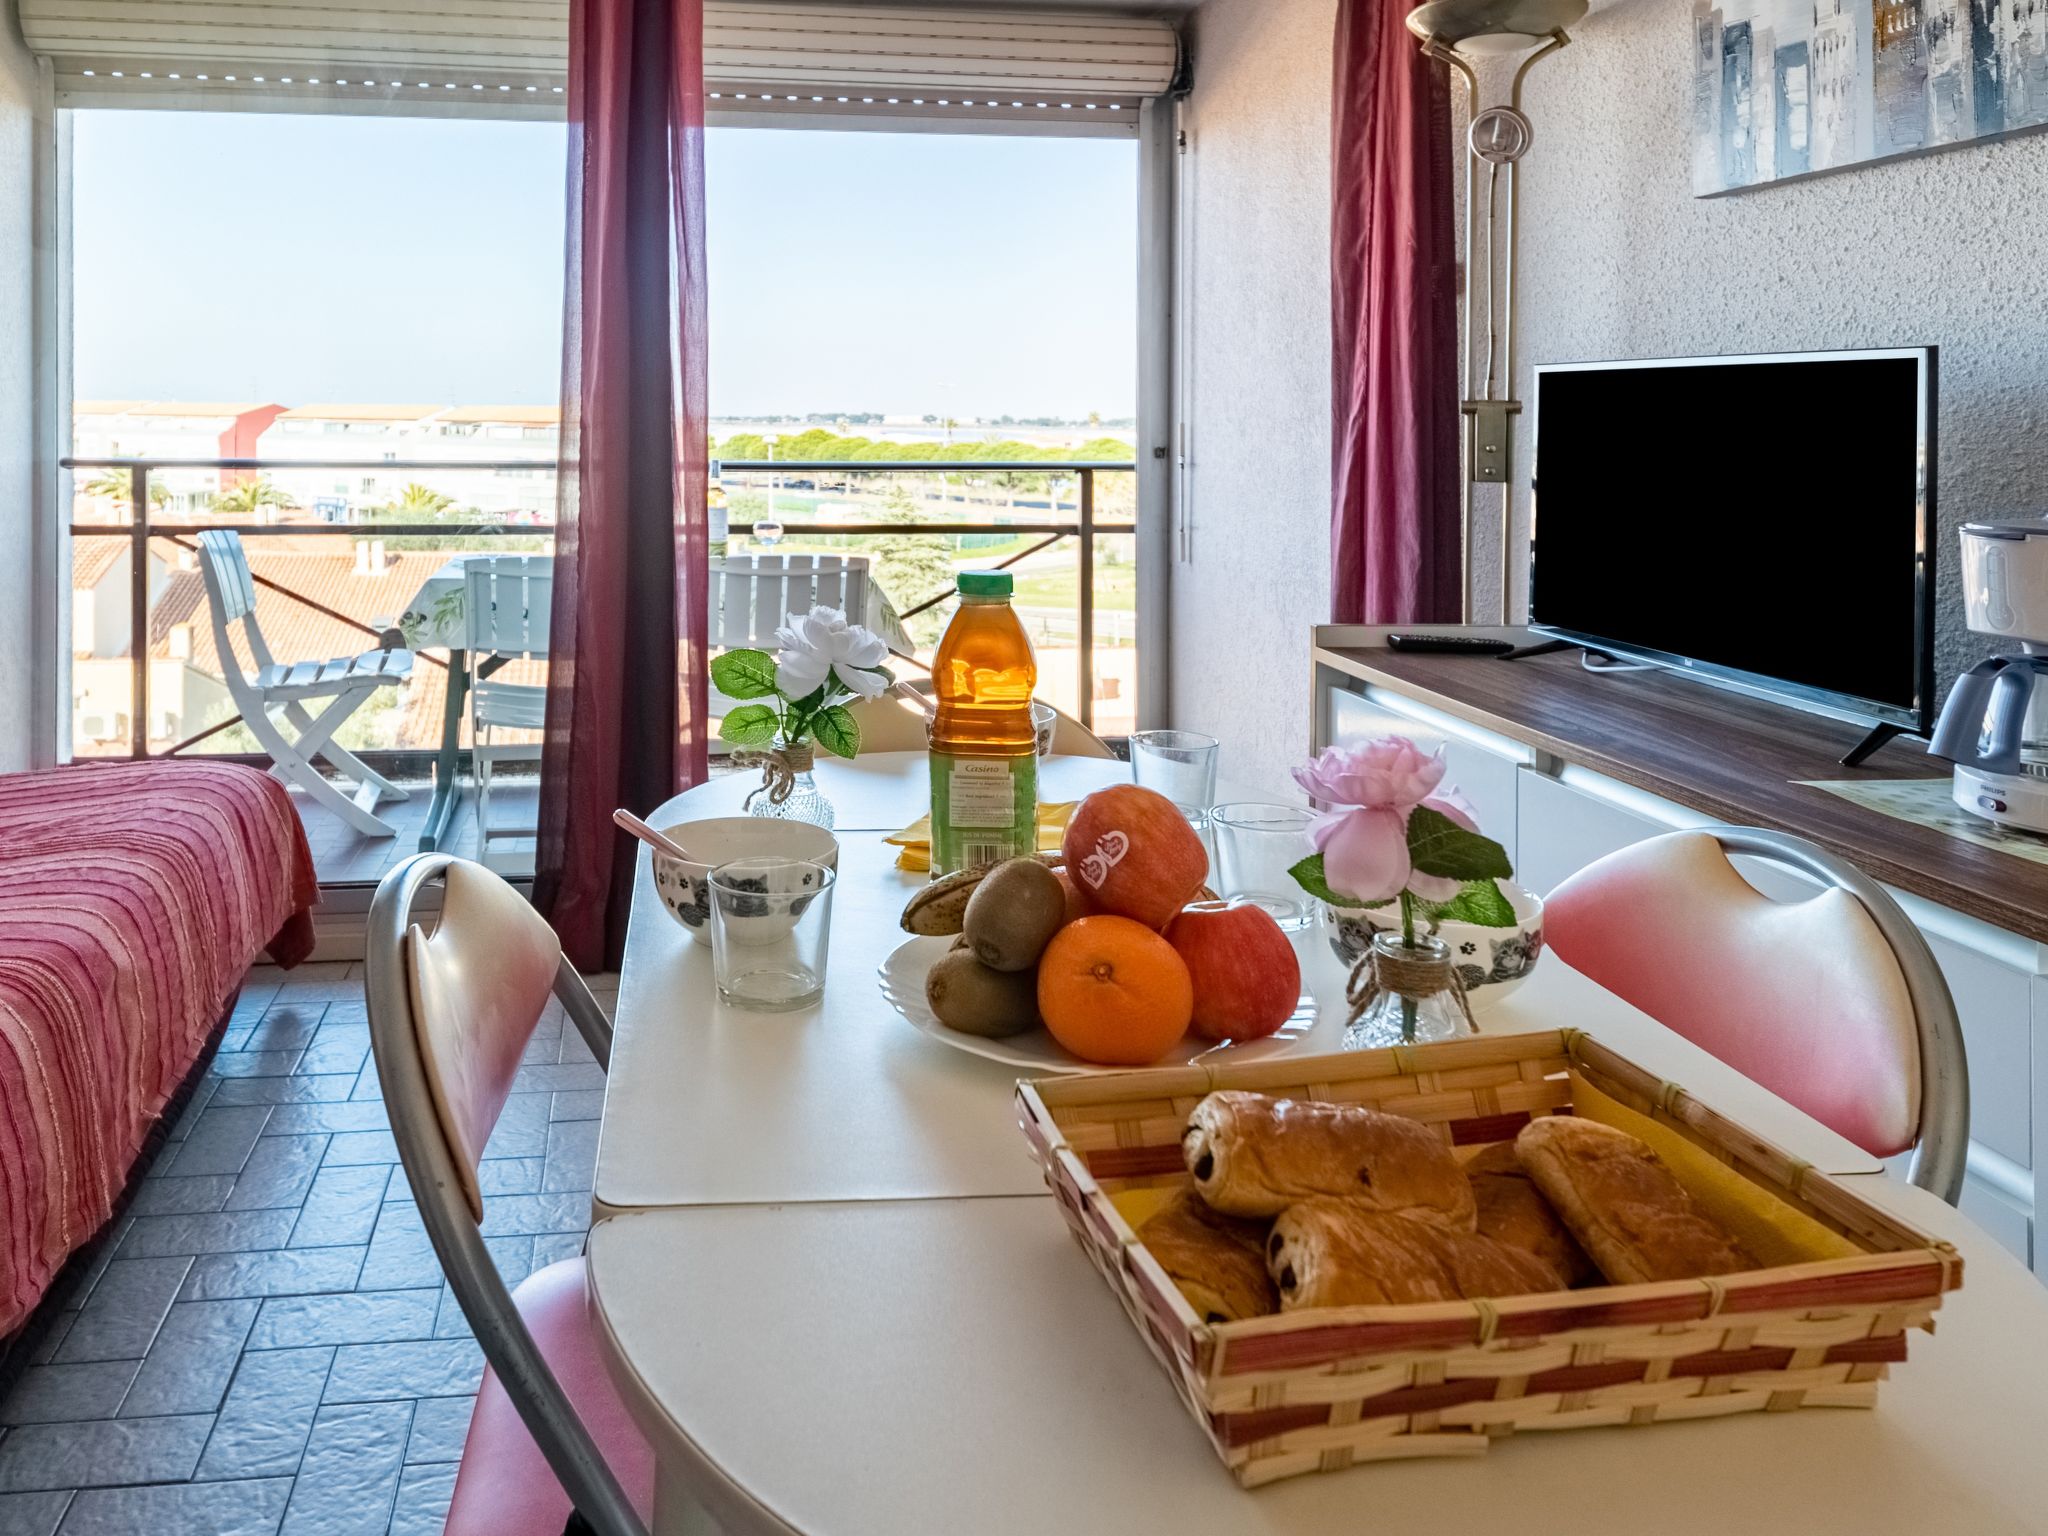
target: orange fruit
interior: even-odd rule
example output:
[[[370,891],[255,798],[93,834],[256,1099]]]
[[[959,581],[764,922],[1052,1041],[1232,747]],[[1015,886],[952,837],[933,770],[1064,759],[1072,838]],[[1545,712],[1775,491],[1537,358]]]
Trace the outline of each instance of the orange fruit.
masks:
[[[1056,934],[1039,960],[1038,1004],[1046,1027],[1063,1047],[1084,1060],[1104,1064],[1139,1066],[1157,1061],[1183,1037],[1192,1017],[1194,998],[1189,969],[1171,944],[1140,921],[1113,915],[1094,915],[1072,922]]]

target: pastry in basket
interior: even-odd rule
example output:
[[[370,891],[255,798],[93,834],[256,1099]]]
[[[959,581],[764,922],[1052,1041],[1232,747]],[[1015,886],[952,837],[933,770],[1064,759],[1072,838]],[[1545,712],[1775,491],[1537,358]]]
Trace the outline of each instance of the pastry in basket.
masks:
[[[1212,1092],[1195,1107],[1182,1142],[1183,1155],[1198,1192],[1214,1209],[1240,1217],[1272,1217],[1299,1201],[1321,1196],[1344,1197],[1372,1210],[1401,1211],[1470,1231],[1474,1224],[1474,1194],[1447,1141],[1421,1122],[1358,1105],[1275,1098],[1247,1091]]]
[[[1600,1273],[1524,1168],[1512,1142],[1500,1142],[1488,1147],[1463,1165],[1475,1193],[1478,1234],[1535,1256],[1573,1287],[1600,1280]]]
[[[1277,1298],[1264,1260],[1265,1225],[1217,1214],[1192,1192],[1184,1190],[1138,1229],[1139,1239],[1205,1322],[1216,1323],[1269,1314],[1277,1310]]]
[[[1515,1151],[1533,1180],[1611,1283],[1628,1284],[1718,1275],[1756,1268],[1755,1262],[1698,1205],[1645,1142],[1617,1128],[1571,1116],[1539,1116],[1519,1132]]]
[[[1372,1211],[1351,1200],[1317,1199],[1294,1205],[1275,1221],[1267,1246],[1268,1269],[1278,1287],[1282,1311],[1349,1305],[1401,1305],[1561,1290],[1562,1279],[1534,1255],[1481,1236],[1405,1216]]]

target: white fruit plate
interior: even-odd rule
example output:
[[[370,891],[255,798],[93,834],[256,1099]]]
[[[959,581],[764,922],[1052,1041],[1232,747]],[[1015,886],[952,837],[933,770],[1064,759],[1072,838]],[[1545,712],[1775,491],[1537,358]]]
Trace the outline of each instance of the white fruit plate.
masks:
[[[1038,1073],[1081,1074],[1130,1070],[1126,1067],[1089,1063],[1070,1054],[1042,1027],[1004,1038],[985,1038],[953,1030],[940,1023],[925,1000],[925,980],[932,966],[952,948],[954,939],[942,936],[919,936],[905,941],[884,960],[879,970],[882,995],[919,1032],[955,1049]],[[1233,1059],[1257,1060],[1293,1054],[1302,1049],[1317,1020],[1317,1005],[1312,995],[1303,993],[1292,1016],[1271,1036],[1243,1043],[1213,1042],[1190,1033],[1154,1065],[1175,1067],[1227,1053]]]

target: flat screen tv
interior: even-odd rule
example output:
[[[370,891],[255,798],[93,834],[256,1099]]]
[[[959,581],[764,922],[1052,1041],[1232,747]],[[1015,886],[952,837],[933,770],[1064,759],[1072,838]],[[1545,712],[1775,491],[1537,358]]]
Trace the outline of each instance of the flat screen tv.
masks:
[[[1613,655],[1667,666],[1740,690],[1782,698],[1827,714],[1924,733],[1932,726],[1935,487],[1936,348],[1919,348],[1551,365],[1534,369],[1534,503],[1530,616],[1533,629]]]

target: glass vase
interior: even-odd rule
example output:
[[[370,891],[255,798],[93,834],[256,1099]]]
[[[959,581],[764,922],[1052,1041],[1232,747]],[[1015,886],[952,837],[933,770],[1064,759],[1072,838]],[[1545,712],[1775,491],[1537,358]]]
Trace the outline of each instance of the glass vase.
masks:
[[[1376,933],[1371,945],[1354,970],[1349,995],[1353,1010],[1342,1042],[1345,1050],[1362,1050],[1453,1039],[1477,1033],[1447,944],[1438,939],[1419,935],[1411,946],[1398,931]]]
[[[814,776],[814,748],[810,742],[791,743],[779,742],[775,748],[757,755],[753,761],[763,769],[763,785],[749,795],[745,808],[753,816],[799,821],[831,830],[835,824],[834,806],[818,788]]]

